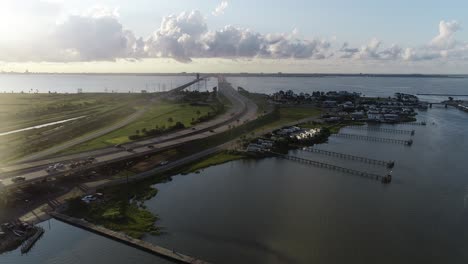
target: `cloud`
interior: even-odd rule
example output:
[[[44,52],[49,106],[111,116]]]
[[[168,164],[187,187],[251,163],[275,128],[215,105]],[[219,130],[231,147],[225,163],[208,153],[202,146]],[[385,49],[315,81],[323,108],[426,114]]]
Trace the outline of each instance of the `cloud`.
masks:
[[[30,18],[23,26],[30,29],[15,35],[15,30],[0,24],[0,32],[4,37],[0,39],[0,61],[9,62],[41,62],[112,61],[119,59],[137,60],[147,58],[171,58],[184,63],[191,62],[193,58],[270,59],[323,60],[343,59],[368,62],[373,61],[414,61],[437,60],[468,60],[468,43],[456,40],[456,33],[462,28],[457,21],[440,21],[438,34],[424,45],[413,47],[402,47],[397,44],[387,45],[375,37],[363,45],[352,46],[346,42],[337,48],[329,40],[317,38],[302,38],[296,28],[291,33],[279,33],[263,34],[251,29],[227,25],[219,29],[209,29],[206,19],[200,11],[194,10],[164,17],[159,27],[149,36],[145,38],[137,36],[130,30],[125,28],[120,21],[119,8],[110,9],[99,5],[81,13],[61,15],[58,21],[50,21],[50,16],[45,16]],[[58,14],[60,6],[48,1],[43,3],[45,8],[50,4],[56,7],[54,14]],[[220,14],[227,6],[227,2],[222,2],[215,11]],[[21,4],[14,8],[22,9]],[[2,13],[8,16],[8,11]],[[2,29],[10,31],[2,32]]]
[[[456,42],[454,38],[454,34],[461,28],[459,23],[456,21],[451,21],[447,22],[443,20],[439,22],[439,33],[436,37],[431,40],[430,45],[435,46],[433,47],[444,49],[453,48],[456,44]]]
[[[325,57],[330,44],[326,41],[317,39],[310,41],[296,38],[297,32],[292,34],[270,34],[264,35],[249,29],[235,27],[230,25],[218,30],[208,30],[206,20],[199,11],[193,11],[189,12],[184,12],[177,16],[173,15],[163,18],[161,26],[146,42],[149,57],[170,57],[182,62],[190,62],[192,57],[199,58],[210,58],[214,57],[233,58],[251,58],[255,57],[270,58],[298,58],[302,59],[311,58],[321,59]]]
[[[361,48],[350,48],[347,42],[344,43],[339,51],[341,54],[340,58],[351,58],[365,60],[393,60],[400,59],[402,54],[403,50],[399,45],[394,44],[387,48],[382,48],[382,42],[376,38],[372,38],[366,45],[361,46]]]
[[[451,60],[468,60],[468,43],[465,43],[455,40],[455,33],[461,29],[460,24],[456,21],[449,21],[449,22],[442,20],[439,24],[439,34],[432,39],[428,44],[417,48],[406,48],[402,56],[405,61],[419,61],[440,59]]]
[[[190,12],[184,12],[178,15],[171,15],[163,18],[160,28],[146,41],[146,48],[150,57],[170,57],[182,62],[190,62],[192,56],[200,56],[204,48],[201,39],[202,35],[206,33],[208,29],[205,19],[199,11],[192,11]]]
[[[70,16],[62,23],[57,26],[52,36],[55,40],[59,50],[65,51],[65,56],[70,60],[81,60],[85,61],[92,60],[112,60],[118,57],[134,56],[129,51],[129,47],[133,44],[129,40],[135,39],[132,32],[124,30],[116,17],[105,14],[100,14],[96,16]]]
[[[212,13],[212,15],[217,16],[223,15],[224,13],[224,12],[228,6],[228,2],[226,1],[222,1],[215,9]]]

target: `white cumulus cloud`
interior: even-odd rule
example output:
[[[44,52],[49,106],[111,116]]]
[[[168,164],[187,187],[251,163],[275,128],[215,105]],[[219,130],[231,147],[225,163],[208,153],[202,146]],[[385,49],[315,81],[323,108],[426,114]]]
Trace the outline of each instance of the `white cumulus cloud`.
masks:
[[[170,58],[187,63],[194,58],[242,58],[322,60],[345,59],[367,62],[376,61],[411,61],[444,60],[451,61],[468,60],[468,42],[457,40],[457,33],[462,27],[457,21],[440,21],[438,34],[424,44],[416,47],[403,47],[397,44],[387,45],[375,37],[363,45],[351,45],[345,42],[339,47],[334,47],[333,42],[326,39],[301,37],[297,28],[289,33],[276,33],[264,34],[251,29],[229,25],[216,29],[209,28],[206,19],[200,11],[189,11],[163,17],[159,27],[148,37],[135,36],[134,32],[124,27],[121,22],[118,8],[110,9],[99,5],[80,13],[59,15],[61,8],[55,3],[45,2],[44,7],[53,6],[47,16],[34,17],[30,15],[32,11],[19,4],[11,6],[24,12],[14,13],[23,18],[13,25],[0,25],[0,61],[9,62],[29,62],[112,61],[118,59]],[[221,14],[228,5],[224,0],[213,13]],[[7,17],[11,12],[0,9],[0,15]],[[55,21],[51,19],[55,13]]]
[[[228,2],[226,1],[222,1],[215,9],[212,13],[214,16],[218,16],[223,15],[225,11],[228,6]]]

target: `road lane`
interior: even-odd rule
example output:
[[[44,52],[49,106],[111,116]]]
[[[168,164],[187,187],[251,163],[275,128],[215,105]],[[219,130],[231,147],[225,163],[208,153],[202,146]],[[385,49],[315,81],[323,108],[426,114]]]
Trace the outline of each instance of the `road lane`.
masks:
[[[165,140],[160,137],[140,142],[133,143],[133,152],[129,152],[124,150],[113,148],[113,152],[107,152],[101,155],[96,155],[96,162],[85,167],[74,169],[69,169],[52,173],[48,173],[44,170],[50,163],[51,160],[33,162],[32,164],[37,166],[33,167],[21,166],[21,164],[16,167],[22,169],[18,174],[12,172],[4,174],[4,178],[0,185],[0,189],[3,187],[14,187],[23,185],[34,181],[41,180],[49,176],[60,177],[73,172],[79,171],[80,169],[96,167],[108,163],[127,159],[138,156],[152,153],[166,149],[172,148],[191,141],[208,137],[212,135],[224,132],[230,129],[232,125],[238,125],[253,119],[257,118],[257,106],[250,100],[241,95],[230,86],[224,85],[220,85],[220,91],[231,101],[232,105],[231,109],[224,115],[227,120],[217,120],[222,122],[212,132],[203,130],[202,128],[206,129],[211,128],[205,124],[199,126],[197,133],[192,132],[183,134],[170,137],[169,140]],[[26,178],[26,182],[15,183],[11,180],[15,175],[20,175]],[[90,152],[82,153],[79,158],[88,157]],[[153,144],[155,149],[148,149],[147,144]],[[64,161],[55,159],[54,162],[59,161]],[[14,170],[16,168],[9,168]]]

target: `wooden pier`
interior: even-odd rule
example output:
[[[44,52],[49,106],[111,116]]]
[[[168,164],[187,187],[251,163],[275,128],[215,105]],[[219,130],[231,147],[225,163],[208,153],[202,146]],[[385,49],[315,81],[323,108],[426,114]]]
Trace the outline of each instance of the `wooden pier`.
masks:
[[[413,145],[413,141],[412,139],[408,140],[395,139],[389,138],[384,138],[376,137],[361,135],[342,133],[337,133],[339,134],[332,134],[333,137],[337,137],[348,138],[352,139],[365,140],[379,142],[388,143],[403,144],[409,146]]]
[[[42,227],[36,226],[34,227],[35,231],[34,235],[33,235],[22,244],[21,249],[21,253],[24,254],[28,252],[30,252],[29,251],[44,233],[44,229]]]
[[[426,122],[422,121],[420,122],[408,122],[398,123],[399,125],[403,125],[418,126],[426,126]]]
[[[384,176],[367,172],[360,171],[342,167],[334,165],[316,161],[308,159],[306,159],[294,156],[281,154],[277,153],[272,153],[274,154],[278,157],[288,160],[289,160],[306,164],[316,166],[314,167],[324,168],[341,172],[345,173],[359,176],[375,180],[379,180],[383,183],[390,183],[391,181],[391,175],[389,174]]]
[[[347,126],[346,128],[356,129],[361,130],[375,131],[380,132],[390,133],[399,134],[408,134],[412,136],[415,134],[415,130],[405,130],[393,129],[376,127],[364,126]]]
[[[159,246],[154,245],[148,242],[130,237],[122,233],[113,231],[103,227],[95,225],[84,220],[75,218],[69,216],[54,212],[49,214],[54,218],[58,220],[69,224],[92,232],[106,237],[133,247],[150,253],[173,261],[181,263],[207,264],[208,262],[185,255],[172,250],[167,249]]]
[[[354,160],[352,161],[357,161],[369,164],[376,165],[384,166],[390,169],[394,167],[395,163],[394,161],[387,161],[372,159],[364,157],[357,156],[341,153],[324,150],[310,147],[308,148],[301,149],[304,151],[326,155],[343,159]]]

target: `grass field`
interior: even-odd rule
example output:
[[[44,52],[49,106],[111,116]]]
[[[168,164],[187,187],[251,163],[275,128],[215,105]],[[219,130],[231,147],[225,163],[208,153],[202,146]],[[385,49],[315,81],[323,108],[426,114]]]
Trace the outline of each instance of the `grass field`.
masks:
[[[66,213],[74,217],[80,218],[84,218],[91,222],[105,227],[115,231],[122,232],[130,236],[137,238],[141,238],[145,233],[158,234],[161,230],[154,225],[158,218],[142,206],[142,202],[153,197],[157,194],[157,190],[151,187],[146,187],[137,191],[145,194],[141,196],[137,195],[134,185],[130,185],[128,191],[124,188],[115,189],[106,189],[104,193],[105,197],[102,201],[94,202],[90,204],[83,203],[79,198],[69,201]],[[129,197],[134,197],[133,201],[129,202]]]
[[[245,158],[245,156],[240,154],[236,154],[225,152],[221,152],[221,153],[211,156],[196,163],[192,164],[183,172],[187,173],[194,172],[204,168],[225,163],[230,161],[237,160]]]
[[[163,102],[158,102],[151,105],[145,114],[133,123],[107,134],[69,149],[64,153],[74,153],[89,150],[96,149],[123,143],[130,142],[129,136],[137,133],[137,131],[141,134],[143,129],[149,130],[158,127],[168,127],[175,124],[177,121],[183,123],[186,127],[190,127],[193,118],[197,118],[204,115],[213,110],[208,106],[195,106],[187,104],[178,104]],[[172,117],[172,122],[168,121]],[[197,114],[198,111],[201,114]]]
[[[28,154],[42,150],[99,129],[103,128],[119,121],[135,112],[136,106],[143,105],[149,101],[148,95],[136,94],[0,94],[0,131],[4,132],[81,116],[85,116],[85,118],[65,123],[8,135],[0,137],[0,159],[1,163],[10,161]]]
[[[268,130],[280,127],[292,122],[307,118],[315,117],[319,117],[322,112],[320,109],[312,107],[279,107],[279,119],[266,125],[260,127],[253,131],[256,134],[261,133]]]
[[[10,131],[27,127],[85,115],[89,115],[106,112],[122,106],[137,102],[144,98],[140,95],[132,94],[37,94],[0,94],[0,124],[1,122],[0,132]]]

